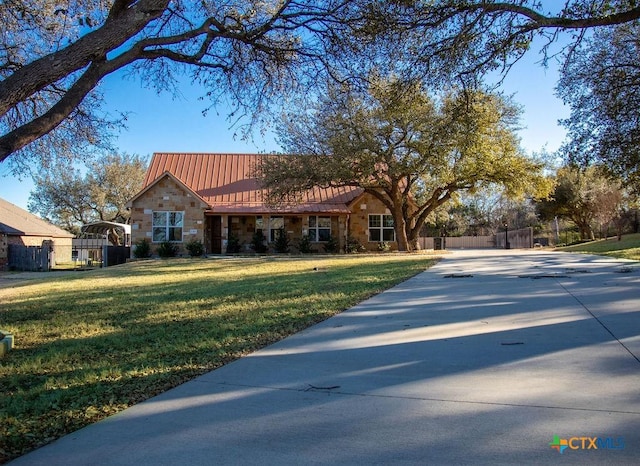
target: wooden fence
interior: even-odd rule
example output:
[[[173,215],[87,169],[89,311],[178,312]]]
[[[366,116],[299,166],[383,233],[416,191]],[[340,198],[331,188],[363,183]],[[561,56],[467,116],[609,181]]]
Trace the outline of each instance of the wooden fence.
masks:
[[[52,245],[45,241],[42,246],[28,246],[8,244],[8,265],[10,270],[33,271],[49,271],[54,262]]]

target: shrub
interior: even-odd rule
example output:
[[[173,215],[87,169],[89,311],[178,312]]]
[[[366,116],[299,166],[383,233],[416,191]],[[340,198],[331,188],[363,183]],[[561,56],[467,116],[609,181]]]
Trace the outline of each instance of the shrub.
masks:
[[[145,238],[143,238],[137,241],[136,241],[133,253],[135,258],[141,259],[150,257],[151,253],[151,248],[149,240]]]
[[[255,232],[252,238],[251,248],[257,253],[263,253],[267,252],[267,247],[265,244],[266,239],[261,230]]]
[[[298,242],[298,249],[300,253],[305,254],[312,253],[311,243],[310,239],[308,235],[303,235],[301,239]]]
[[[379,242],[378,245],[378,251],[383,252],[387,252],[391,251],[391,245],[387,242]]]
[[[178,248],[175,244],[168,241],[164,241],[158,246],[157,251],[158,255],[162,258],[167,258],[176,256],[178,252]]]
[[[288,253],[290,244],[289,243],[289,239],[284,228],[280,228],[276,236],[276,240],[274,244],[274,248],[276,252],[281,253]]]
[[[226,250],[227,254],[236,254],[241,252],[242,246],[243,243],[241,243],[238,236],[233,233],[230,233],[229,236],[227,243],[227,248]]]
[[[338,238],[335,237],[330,235],[327,240],[327,241],[324,245],[324,251],[331,254],[339,252],[339,242]]]
[[[185,248],[188,252],[191,257],[201,257],[204,253],[204,246],[200,240],[196,239],[193,239],[185,244]]]
[[[362,246],[358,240],[350,236],[348,236],[346,242],[345,247],[345,251],[348,255],[349,254],[357,253],[366,251],[366,249]]]

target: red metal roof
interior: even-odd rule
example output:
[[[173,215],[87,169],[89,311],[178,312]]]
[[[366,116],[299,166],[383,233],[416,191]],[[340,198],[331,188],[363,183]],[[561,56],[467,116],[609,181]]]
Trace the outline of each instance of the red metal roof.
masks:
[[[263,157],[270,157],[266,154],[231,154],[155,153],[150,163],[143,186],[143,192],[167,171],[202,198],[213,211],[223,213],[267,213],[271,212],[296,213],[345,213],[350,212],[347,205],[363,192],[360,188],[351,187],[322,189],[317,187],[304,193],[299,204],[275,207],[265,205],[257,179],[252,175],[255,168]]]

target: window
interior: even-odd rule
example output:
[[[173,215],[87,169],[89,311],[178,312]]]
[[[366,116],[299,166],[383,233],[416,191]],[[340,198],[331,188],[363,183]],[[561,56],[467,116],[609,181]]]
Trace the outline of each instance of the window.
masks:
[[[331,217],[326,216],[309,216],[309,237],[310,241],[315,242],[325,242],[329,241],[331,234]]]
[[[280,216],[273,216],[269,218],[269,242],[275,242],[279,233],[281,229],[284,229],[284,217]]]
[[[380,242],[395,241],[395,234],[393,216],[389,215],[369,214],[369,242]]]
[[[180,242],[182,241],[183,224],[184,216],[184,212],[154,211],[152,214],[152,234],[153,242],[161,242],[165,241]]]
[[[261,233],[263,233],[264,226],[263,217],[261,216],[256,216],[255,223],[255,231]]]

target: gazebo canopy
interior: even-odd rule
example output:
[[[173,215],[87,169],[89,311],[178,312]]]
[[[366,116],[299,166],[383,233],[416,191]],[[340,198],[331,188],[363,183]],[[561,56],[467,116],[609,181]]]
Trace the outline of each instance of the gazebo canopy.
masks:
[[[94,234],[108,236],[110,232],[120,230],[123,234],[124,244],[129,246],[131,235],[131,225],[107,221],[99,221],[83,225],[80,231],[84,234]]]

